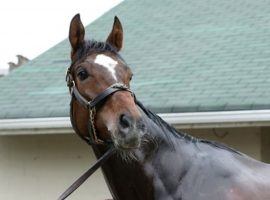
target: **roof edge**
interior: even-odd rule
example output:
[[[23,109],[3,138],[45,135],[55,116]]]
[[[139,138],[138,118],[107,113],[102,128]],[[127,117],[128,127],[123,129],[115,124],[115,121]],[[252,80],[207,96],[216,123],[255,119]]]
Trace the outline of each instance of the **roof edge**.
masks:
[[[0,135],[24,135],[43,134],[61,134],[70,133],[74,132],[71,125],[69,117],[51,117],[47,118],[31,118],[9,119],[0,119]]]
[[[251,127],[266,126],[270,126],[270,110],[241,110],[237,111],[222,111],[200,112],[178,113],[173,113],[159,114],[159,116],[169,123],[173,125],[178,129],[187,129],[210,128],[217,128],[240,127]]]
[[[240,111],[221,111],[201,112],[179,113],[167,113],[157,114],[167,122],[171,124],[178,129],[187,129],[210,128],[222,128],[233,127],[270,126],[270,110],[244,110]],[[58,134],[71,133],[73,132],[69,117],[55,117],[51,118],[34,118],[12,119],[0,119],[0,135],[20,135],[43,134]]]

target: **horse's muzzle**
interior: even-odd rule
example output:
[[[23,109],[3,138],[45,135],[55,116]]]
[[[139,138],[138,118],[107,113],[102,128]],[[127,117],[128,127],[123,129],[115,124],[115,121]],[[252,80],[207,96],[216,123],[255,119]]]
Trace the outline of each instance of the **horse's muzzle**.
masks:
[[[137,120],[137,121],[131,117],[132,116],[125,114],[123,114],[119,116],[118,133],[114,141],[116,145],[116,147],[124,149],[130,149],[139,148],[141,141],[141,136],[140,132],[142,132],[142,127],[144,127],[143,123],[141,120]]]

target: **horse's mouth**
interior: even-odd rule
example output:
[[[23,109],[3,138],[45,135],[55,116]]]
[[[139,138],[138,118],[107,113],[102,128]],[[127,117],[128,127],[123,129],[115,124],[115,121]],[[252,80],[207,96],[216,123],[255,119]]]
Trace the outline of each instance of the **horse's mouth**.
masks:
[[[130,150],[139,149],[140,145],[132,146],[126,146],[120,145],[116,145],[116,148],[120,150],[129,151]]]
[[[127,151],[128,151],[140,148],[141,143],[139,139],[137,138],[133,138],[127,141],[122,139],[115,139],[114,142],[115,147],[120,150]]]

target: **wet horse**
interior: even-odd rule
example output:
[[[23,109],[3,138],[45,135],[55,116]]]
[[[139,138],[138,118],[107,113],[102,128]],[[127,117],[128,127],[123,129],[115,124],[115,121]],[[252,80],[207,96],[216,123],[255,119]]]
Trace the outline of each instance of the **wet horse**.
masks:
[[[119,53],[123,44],[123,30],[119,19],[115,17],[113,27],[105,43],[85,39],[85,30],[78,14],[71,20],[69,35],[69,40],[72,48],[71,55],[72,64],[68,71],[68,84],[72,94],[71,107],[71,119],[74,130],[84,140],[91,145],[97,158],[99,158],[113,145],[117,152],[112,155],[102,167],[104,176],[114,200],[270,200],[270,165],[254,160],[246,155],[224,145],[214,142],[195,138],[185,133],[178,132],[159,117],[141,104],[129,88],[132,77],[132,71]]]

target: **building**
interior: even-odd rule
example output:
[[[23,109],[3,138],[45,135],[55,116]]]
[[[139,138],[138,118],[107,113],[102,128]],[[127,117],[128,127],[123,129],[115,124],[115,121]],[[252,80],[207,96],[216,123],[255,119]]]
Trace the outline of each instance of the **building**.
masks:
[[[236,2],[223,0],[203,2],[194,0],[188,1],[142,1],[126,0],[87,27],[86,32],[90,38],[104,40],[111,29],[114,15],[120,18],[124,27],[125,48],[122,54],[134,72],[133,89],[136,93],[137,98],[150,108],[176,127],[197,136],[221,141],[257,159],[270,163],[270,69],[269,65],[270,61],[270,8],[266,1],[241,0]],[[72,131],[69,120],[69,96],[65,81],[65,72],[70,63],[69,58],[69,42],[64,40],[6,77],[0,78],[0,162],[0,199],[54,199],[95,161],[91,150]],[[110,197],[99,172],[73,194],[70,199],[104,199]]]

